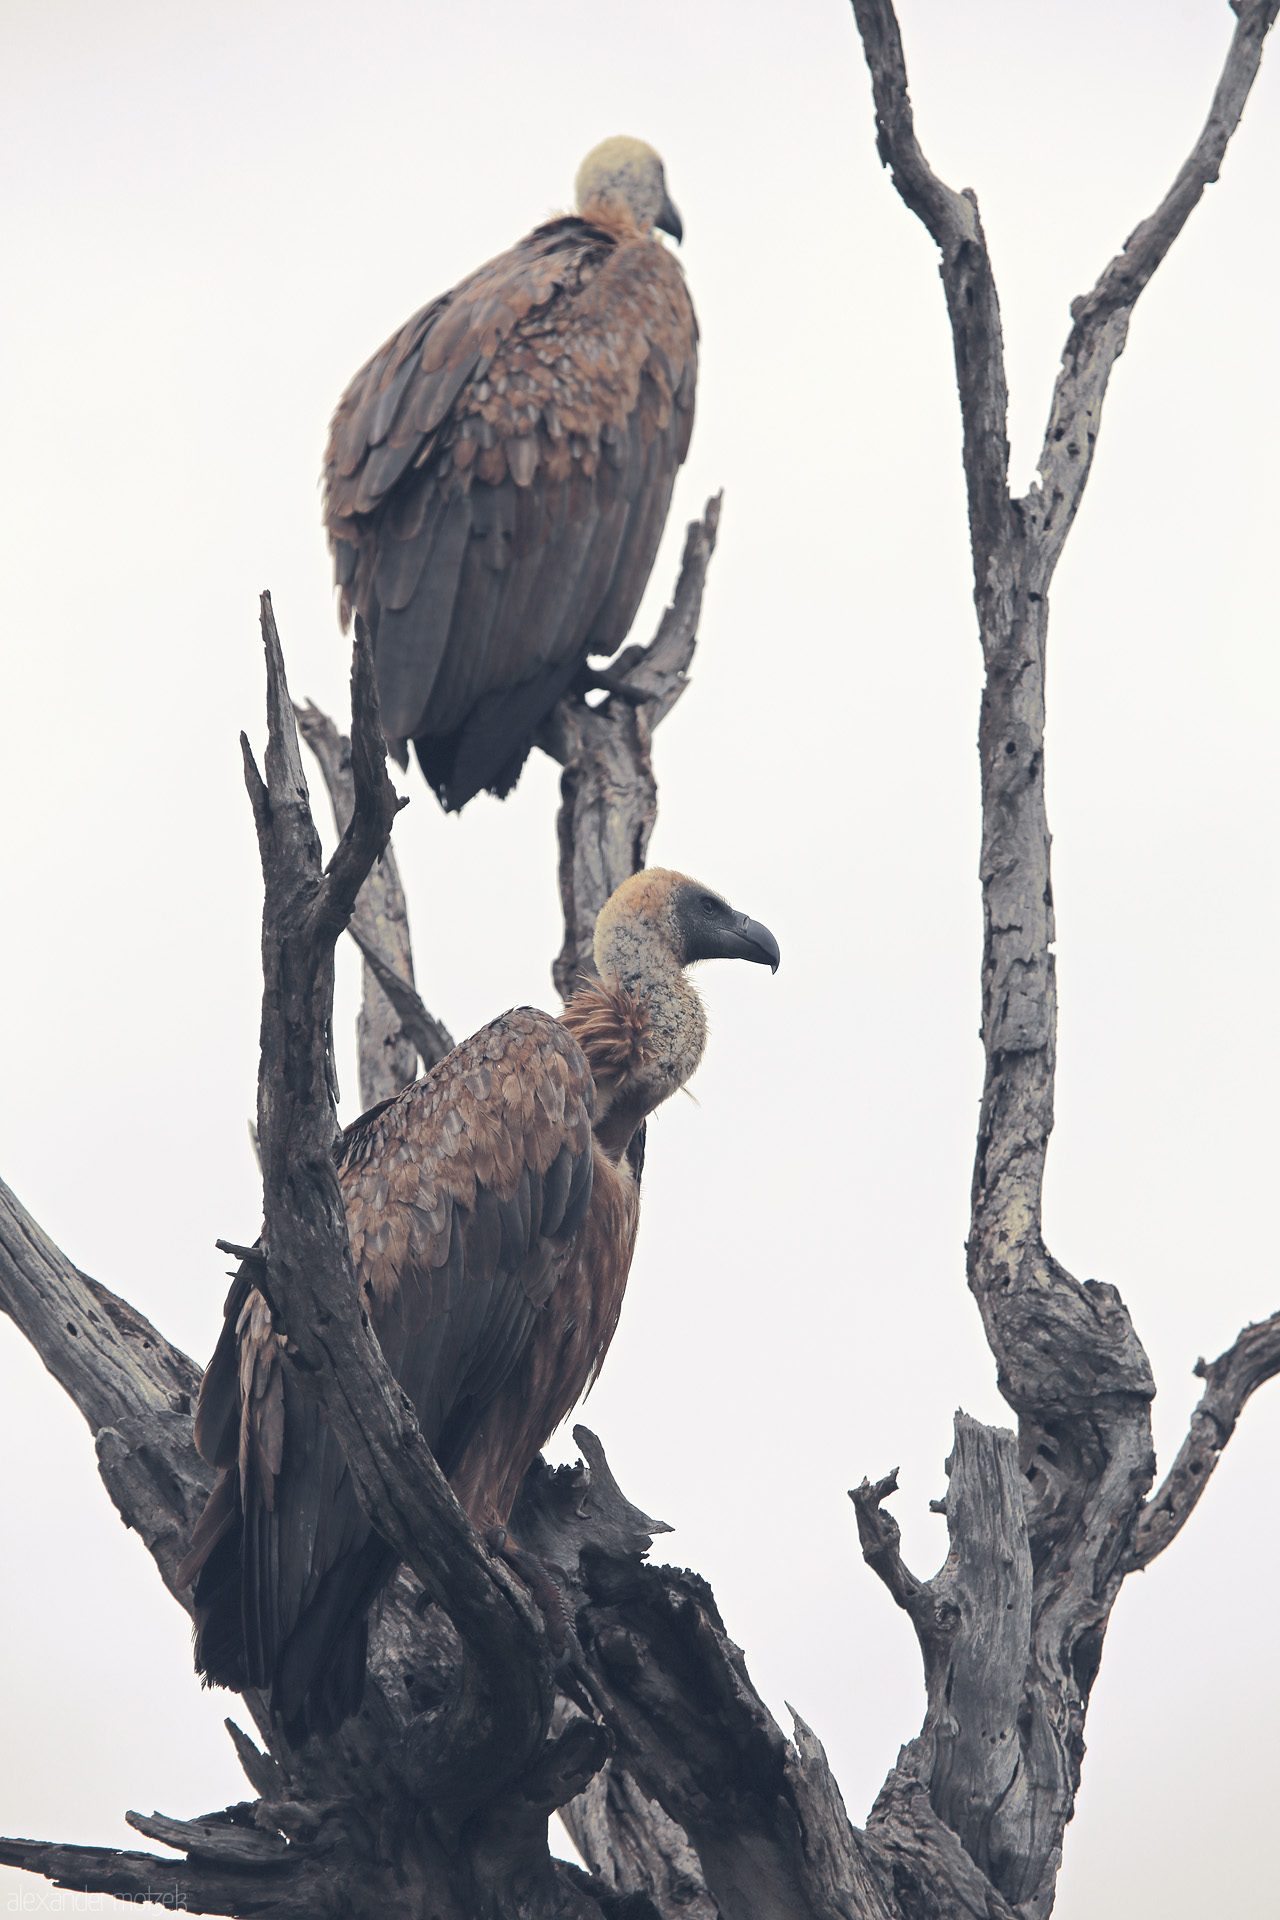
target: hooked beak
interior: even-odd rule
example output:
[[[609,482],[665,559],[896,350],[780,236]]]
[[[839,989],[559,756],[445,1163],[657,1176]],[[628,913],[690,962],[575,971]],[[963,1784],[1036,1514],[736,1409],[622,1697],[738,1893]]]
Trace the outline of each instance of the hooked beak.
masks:
[[[678,244],[682,244],[683,230],[681,218],[677,209],[664,189],[662,202],[654,222],[655,227],[673,237]]]
[[[736,958],[755,963],[768,965],[775,974],[780,963],[780,951],[773,933],[763,924],[744,915],[735,915],[732,926],[721,930],[721,942],[716,957]]]

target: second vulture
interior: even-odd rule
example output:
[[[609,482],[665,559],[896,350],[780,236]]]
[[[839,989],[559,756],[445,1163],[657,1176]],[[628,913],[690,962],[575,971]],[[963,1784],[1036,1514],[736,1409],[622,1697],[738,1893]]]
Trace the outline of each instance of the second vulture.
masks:
[[[615,137],[588,154],[576,179],[576,213],[548,221],[413,316],[355,375],[333,415],[324,466],[324,511],[345,628],[358,611],[373,637],[384,730],[402,765],[411,739],[424,774],[445,807],[456,811],[483,788],[504,797],[515,784],[540,724],[593,656],[612,656],[627,634],[646,585],[692,430],[698,331],[683,273],[657,232],[682,237],[659,155],[642,141]]]
[[[597,1374],[616,1328],[636,1238],[645,1117],[687,1081],[703,1056],[707,1018],[685,968],[714,956],[778,965],[773,934],[688,877],[656,868],[632,876],[603,908],[594,935],[599,980],[583,985],[559,1020],[524,1007],[485,1026],[418,1082],[353,1124],[342,1138],[339,1171],[361,1304],[461,1504],[482,1529],[505,1523],[533,1457]],[[179,1575],[194,1584],[197,1667],[211,1684],[269,1689],[272,1709],[292,1739],[335,1728],[360,1705],[371,1607],[397,1560],[363,1515],[343,1454],[315,1400],[298,1385],[253,1260],[234,1279],[221,1336],[201,1386],[194,1433],[201,1456],[221,1470]]]

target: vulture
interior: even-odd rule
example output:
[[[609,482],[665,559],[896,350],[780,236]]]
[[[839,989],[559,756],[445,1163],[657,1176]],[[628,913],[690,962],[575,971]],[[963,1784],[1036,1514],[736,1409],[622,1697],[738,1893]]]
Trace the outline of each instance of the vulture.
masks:
[[[358,612],[373,638],[384,731],[402,767],[412,740],[423,774],[447,810],[458,810],[484,788],[503,798],[515,784],[542,720],[594,657],[613,655],[629,631],[649,575],[693,424],[698,329],[683,273],[658,232],[683,237],[658,153],[641,141],[619,136],[591,151],[576,177],[576,213],[550,220],[411,317],[355,375],[333,414],[324,462],[324,510],[344,629]]]
[[[584,983],[559,1019],[529,1007],[509,1011],[473,1035],[419,1081],[353,1123],[339,1141],[339,1175],[362,1306],[461,1505],[482,1530],[504,1525],[535,1455],[597,1375],[616,1328],[636,1237],[646,1116],[690,1079],[704,1051],[707,1017],[685,969],[704,958],[735,958],[778,966],[774,935],[700,884],[678,873],[653,868],[626,880],[601,910],[593,938],[598,978]],[[179,1574],[194,1590],[196,1667],[208,1684],[269,1689],[272,1710],[291,1739],[333,1730],[360,1706],[371,1607],[397,1560],[363,1515],[342,1453],[316,1401],[299,1386],[288,1360],[289,1342],[257,1284],[261,1260],[248,1260],[234,1277],[217,1346],[202,1383],[195,1420],[196,1447],[220,1472]]]

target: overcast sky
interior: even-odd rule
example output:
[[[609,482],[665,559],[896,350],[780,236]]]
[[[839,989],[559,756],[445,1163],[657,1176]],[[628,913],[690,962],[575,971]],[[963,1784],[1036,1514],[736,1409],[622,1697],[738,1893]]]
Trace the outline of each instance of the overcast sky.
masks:
[[[954,1408],[1005,1423],[961,1250],[980,1086],[977,705],[980,687],[950,344],[933,248],[875,160],[868,82],[846,0],[448,5],[324,0],[7,0],[0,15],[3,230],[4,900],[0,1171],[61,1247],[203,1361],[217,1336],[226,1281],[215,1237],[253,1238],[261,1200],[245,1127],[255,1099],[260,878],[236,735],[263,739],[257,592],[272,588],[294,690],[342,714],[347,670],[319,523],[317,479],[328,414],[351,372],[411,310],[567,202],[582,153],[610,132],[642,134],[664,152],[704,341],[696,430],[638,630],[648,634],[674,579],[683,525],[721,485],[726,499],[691,690],[658,735],[656,862],[690,870],[776,930],[783,968],[704,970],[713,1037],[694,1092],[652,1123],[641,1236],[620,1331],[587,1413],[630,1497],[677,1529],[660,1548],[706,1575],[774,1713],[789,1699],[821,1735],[857,1821],[923,1712],[913,1633],[860,1560],[846,1487],[899,1464],[905,1556],[922,1576],[943,1558],[942,1475]],[[1190,1367],[1276,1307],[1275,460],[1280,414],[1275,335],[1280,98],[1274,49],[1222,172],[1140,304],[1107,400],[1095,472],[1053,590],[1047,743],[1061,998],[1059,1105],[1046,1189],[1046,1236],[1068,1268],[1119,1286],[1155,1365],[1157,1449],[1167,1466],[1199,1391]],[[1016,488],[1032,474],[1071,301],[1159,199],[1202,125],[1233,22],[1224,0],[903,0],[904,38],[922,144],[947,181],[977,189],[1003,302]],[[1089,1751],[1056,1911],[1061,1920],[1274,1916],[1278,1384],[1249,1408],[1201,1509],[1168,1555],[1120,1596],[1088,1722]],[[1,1328],[0,1832],[131,1845],[125,1806],[191,1816],[248,1791],[219,1721],[235,1701],[198,1690],[183,1617],[106,1501],[82,1421],[12,1329]],[[535,759],[514,797],[446,820],[415,775],[396,835],[424,997],[462,1035],[516,1001],[554,1006],[556,769]],[[343,958],[338,1028],[349,1037],[357,992],[354,954]],[[343,1038],[344,1118],[357,1111],[353,1045]]]

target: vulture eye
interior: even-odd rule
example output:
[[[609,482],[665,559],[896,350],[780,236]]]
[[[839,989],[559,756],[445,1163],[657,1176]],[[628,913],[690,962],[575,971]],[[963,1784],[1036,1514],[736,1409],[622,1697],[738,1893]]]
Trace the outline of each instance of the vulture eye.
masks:
[[[705,915],[714,915],[718,912],[720,904],[714,897],[704,895],[700,903],[702,911]]]

